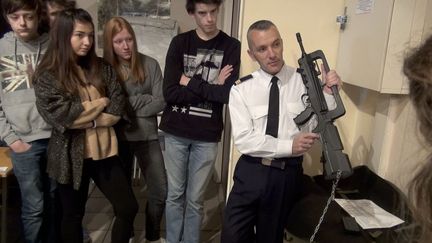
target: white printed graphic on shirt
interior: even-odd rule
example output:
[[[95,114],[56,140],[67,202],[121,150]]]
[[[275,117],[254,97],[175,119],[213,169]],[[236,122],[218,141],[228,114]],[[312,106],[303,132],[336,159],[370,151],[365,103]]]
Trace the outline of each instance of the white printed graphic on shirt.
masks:
[[[222,64],[223,56],[224,52],[219,50],[211,49],[212,50],[204,49],[198,49],[196,56],[184,54],[184,73],[187,77],[200,76],[202,80],[207,82],[210,84],[215,84],[221,68]],[[190,115],[202,117],[211,118],[213,113],[212,104],[211,102],[203,102],[194,106],[184,107],[172,107],[172,111]]]
[[[34,71],[36,64],[36,54],[21,54],[16,56],[16,61],[14,56],[4,56],[0,57],[0,74],[1,86],[3,93],[7,93],[31,88],[32,87],[30,79]]]
[[[172,112],[176,112],[186,114],[203,117],[210,118],[212,117],[213,111],[211,108],[202,108],[193,106],[185,107],[187,106],[178,107],[177,105],[173,105],[172,108]]]
[[[201,79],[211,84],[215,83],[219,74],[221,68],[223,57],[223,51],[212,49],[213,50],[201,49],[197,49],[197,55],[195,56],[184,54],[184,72],[186,76],[191,77],[197,75],[201,75]]]
[[[203,109],[196,107],[191,106],[189,110],[189,114],[191,115],[195,115],[198,116],[211,118],[212,112],[211,108],[210,110],[206,109]]]

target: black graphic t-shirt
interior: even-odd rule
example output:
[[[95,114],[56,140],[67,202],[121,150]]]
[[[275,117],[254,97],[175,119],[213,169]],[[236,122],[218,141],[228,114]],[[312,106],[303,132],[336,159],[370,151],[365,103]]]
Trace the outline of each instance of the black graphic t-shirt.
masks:
[[[221,31],[217,36],[210,40],[205,41],[199,38],[195,30],[180,34],[173,38],[167,53],[163,87],[164,97],[167,103],[160,124],[160,129],[174,135],[191,139],[210,142],[216,142],[220,140],[221,133],[223,126],[223,118],[222,113],[224,104],[228,103],[229,92],[232,85],[238,79],[240,63],[240,42]],[[221,69],[227,65],[232,65],[233,69],[232,73],[226,80],[224,85],[215,84]],[[179,81],[183,74],[191,79],[187,87],[179,85]]]

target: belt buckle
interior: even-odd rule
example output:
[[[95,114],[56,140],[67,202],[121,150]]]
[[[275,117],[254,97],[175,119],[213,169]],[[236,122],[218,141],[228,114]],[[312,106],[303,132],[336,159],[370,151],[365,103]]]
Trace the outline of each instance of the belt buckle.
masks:
[[[285,168],[286,162],[284,161],[279,161],[273,160],[266,158],[262,158],[261,160],[261,164],[263,165],[272,167],[282,169],[280,170],[284,170]]]
[[[261,164],[267,166],[271,166],[272,164],[272,160],[267,158],[262,158],[261,160]]]
[[[280,163],[280,167],[278,167],[282,170],[284,170],[285,169],[286,161],[281,161]]]

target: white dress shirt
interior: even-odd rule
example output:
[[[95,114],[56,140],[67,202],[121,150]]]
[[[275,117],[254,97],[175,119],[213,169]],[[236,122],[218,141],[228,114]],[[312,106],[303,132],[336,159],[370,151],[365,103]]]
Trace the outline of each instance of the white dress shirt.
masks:
[[[276,158],[289,157],[293,156],[292,149],[293,139],[300,131],[293,119],[307,107],[302,100],[302,95],[307,93],[300,74],[296,72],[295,68],[284,65],[281,71],[276,75],[279,79],[278,84],[280,92],[279,99],[279,126],[277,138],[265,134],[266,129],[269,97],[271,83],[270,81],[273,76],[260,69],[252,73],[252,78],[245,81],[238,85],[232,87],[230,92],[229,105],[234,143],[241,153],[256,157],[271,158]],[[328,105],[329,110],[334,109],[336,106],[333,96],[323,92]],[[316,125],[316,121],[313,117],[301,131],[312,131]]]

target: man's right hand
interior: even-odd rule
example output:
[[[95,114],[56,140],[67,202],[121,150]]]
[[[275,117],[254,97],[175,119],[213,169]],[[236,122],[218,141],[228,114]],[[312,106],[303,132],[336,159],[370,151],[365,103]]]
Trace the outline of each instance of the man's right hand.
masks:
[[[315,133],[298,133],[294,138],[292,146],[292,154],[295,155],[301,155],[308,151],[312,146],[315,142],[315,141],[319,139],[319,135]]]
[[[28,151],[31,147],[31,145],[27,143],[22,141],[23,140],[17,140],[8,146],[16,153],[20,153]]]

